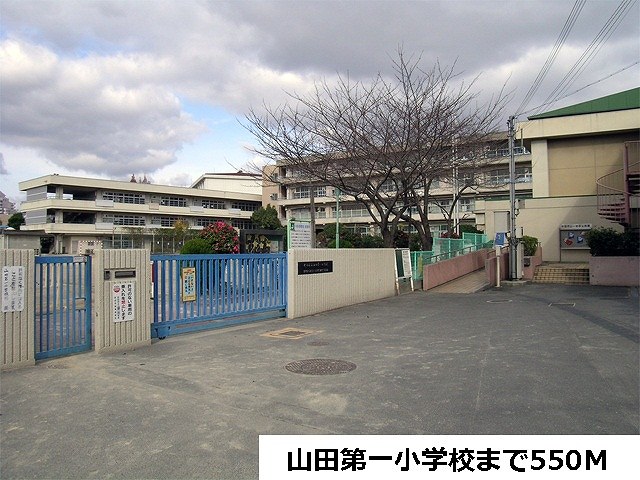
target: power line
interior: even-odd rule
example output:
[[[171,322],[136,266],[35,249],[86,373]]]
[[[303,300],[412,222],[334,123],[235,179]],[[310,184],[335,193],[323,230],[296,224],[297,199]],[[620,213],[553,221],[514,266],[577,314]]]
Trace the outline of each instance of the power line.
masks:
[[[610,78],[636,65],[640,64],[640,61],[636,61],[612,73],[593,82],[583,86],[578,89],[571,92],[567,94],[560,98],[558,98],[547,104],[544,103],[525,112],[521,112],[520,115],[525,115],[548,105],[564,99],[569,97],[585,89],[594,85]]]
[[[565,41],[573,27],[587,0],[576,0],[576,1],[555,43],[544,64],[519,107],[516,111],[517,116],[527,105],[540,86],[542,82],[548,73],[557,56],[565,42]]]
[[[549,105],[555,103],[567,90],[592,61],[619,25],[630,9],[638,0],[623,0],[615,10],[605,24],[580,57],[569,70],[560,82],[547,97],[542,105]]]

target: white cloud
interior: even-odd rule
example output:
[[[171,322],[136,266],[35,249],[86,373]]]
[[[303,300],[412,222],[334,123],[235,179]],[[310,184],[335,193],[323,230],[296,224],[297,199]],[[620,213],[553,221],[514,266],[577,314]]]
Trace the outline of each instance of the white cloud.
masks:
[[[438,59],[445,66],[455,62],[466,79],[482,73],[476,85],[486,95],[494,94],[510,75],[508,89],[516,89],[512,109],[520,103],[551,49],[572,6],[566,2],[530,1],[516,3],[490,0],[472,2],[430,1],[254,1],[156,0],[152,2],[64,0],[47,1],[3,0],[0,4],[3,27],[0,42],[2,144],[7,160],[11,149],[38,153],[32,163],[44,168],[119,178],[142,173],[181,183],[206,171],[229,169],[228,163],[245,163],[252,155],[241,148],[238,135],[214,128],[207,114],[189,116],[181,99],[191,105],[204,104],[241,117],[251,107],[259,109],[263,102],[274,106],[287,100],[287,92],[303,94],[324,76],[330,82],[339,74],[366,80],[391,70],[391,58],[400,44],[409,53],[421,53],[426,70]],[[529,106],[537,106],[555,86],[616,8],[618,2],[587,2],[550,76]],[[575,83],[575,89],[604,77],[638,59],[639,11],[637,3],[582,77]],[[572,103],[637,86],[638,66],[567,99]],[[184,151],[199,161],[190,161]]]
[[[185,142],[193,141],[205,127],[184,113],[176,95],[164,87],[145,82],[145,71],[136,85],[119,82],[119,78],[131,76],[136,64],[134,60],[125,56],[98,58],[65,59],[44,48],[14,39],[6,39],[0,46],[2,77],[2,107],[3,143],[17,147],[28,147],[38,151],[55,164],[96,174],[122,175],[132,171],[154,171],[175,161],[177,152]]]

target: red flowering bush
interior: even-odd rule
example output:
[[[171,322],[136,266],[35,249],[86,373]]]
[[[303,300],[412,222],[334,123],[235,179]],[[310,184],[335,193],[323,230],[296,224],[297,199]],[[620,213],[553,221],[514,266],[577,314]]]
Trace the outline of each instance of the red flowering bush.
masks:
[[[229,253],[239,253],[239,239],[237,231],[230,225],[222,221],[218,221],[205,227],[200,234],[200,237],[207,241],[211,245],[212,253],[228,254]]]

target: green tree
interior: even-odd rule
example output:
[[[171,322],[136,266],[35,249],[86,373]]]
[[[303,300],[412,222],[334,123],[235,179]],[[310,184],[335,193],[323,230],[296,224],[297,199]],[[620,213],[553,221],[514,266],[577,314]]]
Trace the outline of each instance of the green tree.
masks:
[[[260,207],[258,210],[254,211],[251,217],[252,222],[258,227],[263,229],[274,230],[278,230],[283,228],[283,227],[278,217],[277,209],[268,204],[266,207]]]
[[[25,220],[24,215],[20,212],[14,214],[8,219],[7,224],[10,227],[15,229],[16,230],[20,230],[20,226],[25,224]]]

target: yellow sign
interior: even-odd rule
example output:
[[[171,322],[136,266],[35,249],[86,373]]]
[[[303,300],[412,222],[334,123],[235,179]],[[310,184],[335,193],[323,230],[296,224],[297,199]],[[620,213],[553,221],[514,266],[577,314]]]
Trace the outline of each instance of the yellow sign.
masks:
[[[182,267],[182,302],[195,301],[196,299],[196,271],[195,267]]]

